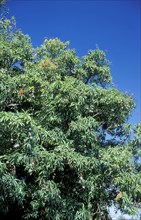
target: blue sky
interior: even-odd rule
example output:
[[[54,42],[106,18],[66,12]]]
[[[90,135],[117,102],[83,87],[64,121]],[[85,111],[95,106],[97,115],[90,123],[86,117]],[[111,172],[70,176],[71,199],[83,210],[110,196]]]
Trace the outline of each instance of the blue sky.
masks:
[[[63,41],[70,41],[70,47],[75,48],[78,56],[86,55],[90,49],[95,49],[97,44],[100,49],[107,51],[107,56],[111,62],[111,72],[115,86],[124,92],[127,91],[135,97],[137,107],[129,121],[134,124],[141,121],[141,74],[140,61],[141,57],[140,22],[141,16],[140,14],[141,2],[136,0],[112,0],[110,1],[106,0],[100,1],[90,0],[86,1],[82,0],[70,1],[66,0],[62,1],[35,0],[9,0],[8,5],[10,16],[14,15],[17,21],[17,26],[26,34],[30,35],[34,47],[41,45],[45,37],[50,38],[58,37]]]

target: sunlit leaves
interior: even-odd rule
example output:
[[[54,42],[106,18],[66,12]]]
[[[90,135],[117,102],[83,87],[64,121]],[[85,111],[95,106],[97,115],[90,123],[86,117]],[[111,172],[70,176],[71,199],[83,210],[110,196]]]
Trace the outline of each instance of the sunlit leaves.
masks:
[[[132,213],[136,211],[140,204],[141,193],[140,186],[141,175],[140,156],[141,156],[140,123],[133,128],[126,123],[135,106],[133,99],[129,95],[110,87],[111,80],[110,69],[110,64],[106,57],[106,53],[98,49],[89,52],[88,55],[81,58],[77,57],[74,49],[70,49],[68,42],[63,43],[58,38],[52,39],[46,39],[40,47],[35,49],[31,46],[29,37],[17,30],[14,19],[10,20],[1,20],[0,35],[0,161],[0,214],[2,218],[11,216],[18,219],[33,219],[80,220],[84,219],[88,220],[110,219],[107,208],[114,203],[116,207],[124,211]]]
[[[110,73],[109,61],[106,59],[106,55],[105,52],[100,50],[101,49],[98,49],[91,51],[87,54],[89,55],[83,57],[83,67],[87,74],[85,80],[86,83],[91,83],[95,82],[102,85],[102,86],[106,85],[106,84],[111,82],[112,79]]]

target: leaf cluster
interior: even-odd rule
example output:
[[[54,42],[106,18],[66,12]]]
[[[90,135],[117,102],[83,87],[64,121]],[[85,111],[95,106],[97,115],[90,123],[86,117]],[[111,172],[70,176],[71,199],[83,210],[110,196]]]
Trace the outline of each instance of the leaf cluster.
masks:
[[[110,219],[108,211],[108,207],[114,203],[116,208],[129,213],[135,213],[141,202],[141,190],[140,186],[141,182],[140,155],[140,124],[135,127],[133,131],[127,120],[135,106],[133,98],[112,87],[112,78],[110,72],[110,64],[106,57],[106,53],[98,48],[94,50],[89,51],[87,55],[81,58],[78,57],[74,49],[70,49],[69,42],[61,42],[58,38],[54,39],[46,39],[39,48],[33,48],[29,38],[16,28],[15,19],[7,20],[0,19],[0,27],[0,208],[0,215],[4,219],[12,217],[15,219],[29,219],[78,220],[82,219],[89,220]]]

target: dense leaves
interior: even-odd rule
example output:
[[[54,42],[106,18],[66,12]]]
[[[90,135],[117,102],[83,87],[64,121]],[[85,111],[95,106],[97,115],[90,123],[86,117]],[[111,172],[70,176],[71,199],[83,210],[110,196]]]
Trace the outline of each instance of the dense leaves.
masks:
[[[140,123],[133,129],[127,122],[128,118],[135,106],[133,99],[128,94],[124,94],[111,86],[112,79],[110,73],[110,64],[106,57],[105,52],[98,49],[90,51],[87,56],[80,58],[76,56],[75,50],[70,49],[69,42],[64,43],[57,39],[46,39],[42,45],[38,48],[33,48],[29,38],[16,29],[15,19],[9,20],[1,19],[0,24],[0,161],[0,217],[3,219],[10,218],[19,219],[88,220],[110,219],[107,208],[113,205],[124,212],[135,213],[141,202],[141,171],[140,162],[141,150]]]

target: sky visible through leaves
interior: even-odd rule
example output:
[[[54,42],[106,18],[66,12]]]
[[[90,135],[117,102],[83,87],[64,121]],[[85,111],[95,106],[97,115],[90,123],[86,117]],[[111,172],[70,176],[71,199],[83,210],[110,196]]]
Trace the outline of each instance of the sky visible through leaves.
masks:
[[[140,71],[140,1],[135,0],[111,1],[105,0],[107,1],[82,1],[84,0],[76,1],[70,1],[66,0],[62,1],[58,0],[54,1],[24,0],[10,0],[7,4],[9,11],[9,16],[14,15],[17,21],[17,25],[25,34],[29,34],[35,47],[40,46],[45,38],[53,38],[57,37],[63,41],[70,41],[70,47],[76,49],[78,56],[83,56],[91,49],[95,49],[97,45],[101,49],[107,51],[107,56],[111,62],[111,73],[113,78],[114,86],[124,92],[127,92],[134,97],[137,107],[130,119],[130,123],[134,124],[135,123],[140,122],[141,109],[140,108],[141,104],[140,99],[141,90],[140,85],[141,84]]]

